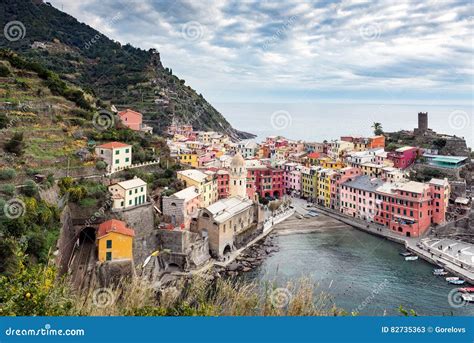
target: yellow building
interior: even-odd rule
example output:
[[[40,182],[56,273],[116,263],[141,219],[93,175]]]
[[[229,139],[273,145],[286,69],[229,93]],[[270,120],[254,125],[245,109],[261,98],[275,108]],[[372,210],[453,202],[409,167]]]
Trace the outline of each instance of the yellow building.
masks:
[[[379,177],[384,173],[383,168],[386,166],[381,164],[367,163],[362,163],[359,168],[361,169],[363,175],[369,176],[372,177]]]
[[[320,168],[312,166],[314,167],[303,167],[301,171],[301,193],[304,198],[309,199],[316,199],[318,196],[318,171]]]
[[[100,262],[122,260],[129,260],[133,259],[133,241],[135,234],[134,230],[126,227],[126,224],[122,221],[113,219],[105,222],[99,225],[97,237],[98,255],[98,259]]]
[[[218,200],[218,194],[217,179],[214,174],[208,174],[203,172],[199,170],[189,169],[190,170],[178,171],[177,174],[177,178],[183,182],[185,187],[195,186],[198,190],[200,197],[201,206],[206,207],[212,204]]]
[[[330,207],[331,193],[331,176],[334,172],[333,170],[329,169],[322,169],[318,174],[318,203],[326,207]]]
[[[199,164],[198,161],[198,154],[194,152],[182,152],[178,153],[178,158],[180,163],[186,165],[188,165],[192,167],[197,168]]]
[[[344,162],[343,162],[340,160],[333,160],[329,158],[325,157],[327,158],[322,158],[319,160],[320,162],[321,167],[325,169],[332,169],[336,170],[344,168],[345,166]]]

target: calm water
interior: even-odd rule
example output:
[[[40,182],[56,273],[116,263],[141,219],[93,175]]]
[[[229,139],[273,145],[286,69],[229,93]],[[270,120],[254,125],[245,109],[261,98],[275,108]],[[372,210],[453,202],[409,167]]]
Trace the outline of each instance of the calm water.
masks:
[[[401,305],[406,309],[415,309],[419,315],[474,315],[474,303],[458,309],[451,308],[447,300],[449,291],[456,287],[450,285],[441,277],[432,276],[433,266],[421,260],[407,262],[398,254],[402,250],[402,246],[350,228],[307,234],[296,234],[276,237],[276,241],[280,248],[279,252],[270,257],[259,267],[244,277],[252,279],[275,282],[280,286],[285,286],[287,281],[300,279],[302,277],[309,277],[317,284],[319,290],[330,294],[336,306],[351,312],[366,300],[366,305],[359,309],[360,315],[383,315],[385,310],[387,315],[399,315],[397,308]],[[372,298],[371,295],[375,288],[380,292]]]
[[[474,131],[473,106],[463,105],[436,105],[432,104],[414,105],[386,104],[351,104],[309,103],[287,104],[268,104],[264,103],[252,104],[220,103],[215,106],[229,121],[236,128],[256,134],[260,140],[269,135],[282,135],[292,139],[302,139],[310,141],[319,141],[335,139],[343,135],[371,135],[373,122],[381,122],[385,131],[391,132],[403,129],[411,130],[417,126],[417,112],[429,112],[429,127],[440,133],[450,134],[465,137],[469,147],[474,145]],[[281,111],[274,115],[272,123],[272,114]],[[284,110],[288,114],[282,114]]]

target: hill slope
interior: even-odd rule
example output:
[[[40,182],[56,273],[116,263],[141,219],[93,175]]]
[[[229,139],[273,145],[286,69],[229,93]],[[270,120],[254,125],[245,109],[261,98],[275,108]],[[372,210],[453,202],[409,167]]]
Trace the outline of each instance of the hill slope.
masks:
[[[119,109],[131,107],[142,112],[148,124],[154,127],[157,133],[162,132],[173,121],[192,124],[195,128],[203,130],[212,130],[228,134],[234,138],[248,138],[252,135],[235,130],[221,114],[182,80],[175,76],[170,69],[162,67],[159,53],[154,48],[147,51],[118,43],[72,17],[41,1],[15,0],[4,0],[0,5],[0,23],[16,21],[23,23],[25,36],[17,40],[1,38],[0,46],[15,50],[57,72],[62,77],[88,91],[107,104],[113,104]]]

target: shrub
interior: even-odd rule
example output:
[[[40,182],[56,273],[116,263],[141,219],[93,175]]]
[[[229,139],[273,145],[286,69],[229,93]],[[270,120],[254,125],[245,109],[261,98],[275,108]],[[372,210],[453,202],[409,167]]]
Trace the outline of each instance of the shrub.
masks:
[[[19,156],[23,154],[24,146],[23,137],[23,133],[18,132],[13,135],[13,136],[9,141],[5,143],[5,150],[11,153],[15,154]]]
[[[10,180],[16,177],[16,172],[14,169],[10,168],[2,168],[4,169],[0,169],[0,180]]]
[[[32,180],[27,180],[25,183],[24,187],[21,190],[21,192],[25,195],[29,197],[33,197],[37,195],[38,193],[38,188],[36,183]]]
[[[0,192],[1,192],[9,196],[13,196],[15,193],[16,189],[14,185],[10,184],[5,184],[0,186]]]
[[[6,77],[10,75],[11,74],[9,68],[3,64],[0,64],[0,77]]]
[[[107,164],[103,161],[97,161],[96,165],[96,169],[99,170],[105,170],[107,166]]]

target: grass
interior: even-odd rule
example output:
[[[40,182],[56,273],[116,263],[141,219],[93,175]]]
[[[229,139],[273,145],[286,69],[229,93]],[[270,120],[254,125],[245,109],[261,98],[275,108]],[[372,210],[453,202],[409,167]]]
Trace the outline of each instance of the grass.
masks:
[[[86,296],[81,297],[76,304],[76,309],[79,315],[94,316],[326,316],[347,315],[344,311],[333,306],[328,295],[321,293],[317,293],[313,283],[305,278],[294,283],[288,283],[285,288],[277,288],[271,284],[260,284],[256,282],[237,282],[227,279],[218,279],[214,282],[202,277],[195,277],[191,279],[181,281],[178,286],[156,293],[150,283],[139,278],[122,282],[121,285],[104,292],[102,298],[96,292],[92,291]]]

